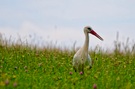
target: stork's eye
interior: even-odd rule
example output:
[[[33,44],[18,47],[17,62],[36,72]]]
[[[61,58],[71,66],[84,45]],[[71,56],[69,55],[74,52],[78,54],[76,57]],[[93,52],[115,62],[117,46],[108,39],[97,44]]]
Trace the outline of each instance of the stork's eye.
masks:
[[[91,30],[91,28],[87,28],[90,30]]]

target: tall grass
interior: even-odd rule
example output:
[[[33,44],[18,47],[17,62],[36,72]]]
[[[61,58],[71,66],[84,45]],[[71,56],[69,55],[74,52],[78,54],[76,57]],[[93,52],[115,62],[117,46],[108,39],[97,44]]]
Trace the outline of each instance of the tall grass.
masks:
[[[26,88],[27,89],[81,89],[114,89],[134,89],[135,85],[135,75],[134,77],[135,71],[135,43],[133,42],[129,42],[129,38],[127,38],[126,42],[123,42],[119,41],[119,34],[118,33],[115,42],[114,40],[114,45],[115,49],[110,52],[109,52],[101,47],[96,46],[96,48],[92,50],[91,48],[90,53],[91,57],[93,60],[93,68],[89,70],[86,65],[84,75],[80,75],[79,73],[74,72],[73,68],[72,67],[72,59],[75,52],[75,50],[69,50],[68,48],[62,49],[60,48],[62,47],[57,47],[52,44],[47,45],[42,48],[39,48],[35,45],[28,44],[28,42],[22,42],[21,38],[17,40],[19,41],[14,42],[13,43],[11,39],[5,39],[1,34],[0,39],[0,89],[11,89],[15,88],[22,89]],[[73,49],[75,48],[75,44],[74,42]]]
[[[127,38],[126,42],[123,42],[119,41],[119,34],[117,31],[116,41],[114,41],[114,47],[115,45],[114,53],[117,54],[121,53],[130,54],[134,54],[135,52],[135,42],[134,41],[130,42],[129,43],[129,38]]]

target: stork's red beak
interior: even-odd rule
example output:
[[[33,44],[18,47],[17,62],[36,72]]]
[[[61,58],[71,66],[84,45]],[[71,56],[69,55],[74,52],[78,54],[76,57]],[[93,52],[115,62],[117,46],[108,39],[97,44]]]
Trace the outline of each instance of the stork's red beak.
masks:
[[[103,41],[103,38],[98,35],[94,30],[91,30],[90,32],[91,34],[96,36],[98,38]]]

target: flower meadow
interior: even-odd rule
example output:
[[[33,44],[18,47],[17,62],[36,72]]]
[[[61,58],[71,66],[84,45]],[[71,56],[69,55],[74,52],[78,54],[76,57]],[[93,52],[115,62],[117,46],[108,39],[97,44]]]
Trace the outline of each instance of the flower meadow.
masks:
[[[100,47],[95,47],[95,49],[90,49],[89,52],[93,61],[93,66],[90,70],[87,66],[85,66],[84,73],[75,72],[72,67],[72,63],[73,55],[74,55],[76,51],[74,50],[69,50],[68,48],[62,49],[60,47],[56,47],[52,45],[50,47],[49,45],[41,48],[29,44],[17,43],[13,43],[1,37],[0,40],[0,89],[15,89],[13,88],[20,89],[73,89],[134,89],[135,87],[135,44],[129,44],[127,39],[126,43],[123,43],[118,41],[114,41],[114,46],[115,48],[110,52],[109,52]]]

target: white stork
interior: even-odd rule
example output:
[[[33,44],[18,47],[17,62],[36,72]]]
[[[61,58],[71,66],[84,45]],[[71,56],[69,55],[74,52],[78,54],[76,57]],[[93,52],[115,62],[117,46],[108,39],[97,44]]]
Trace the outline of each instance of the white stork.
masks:
[[[77,71],[85,73],[84,72],[84,66],[87,62],[89,64],[89,68],[92,68],[92,61],[89,54],[88,55],[89,41],[89,34],[87,33],[91,33],[91,34],[96,36],[97,37],[101,40],[103,41],[103,38],[98,35],[91,27],[87,26],[84,28],[85,40],[84,45],[77,51],[73,58],[73,67],[76,73],[76,71]]]

